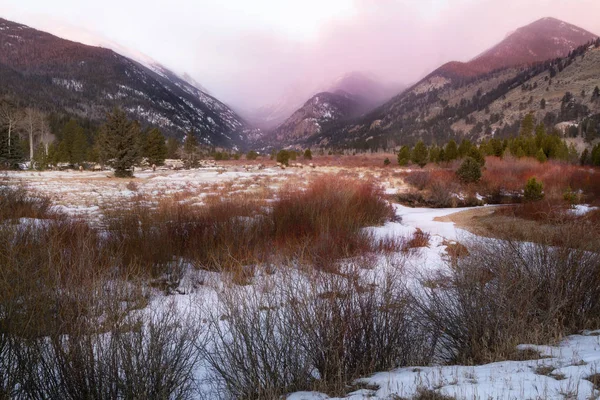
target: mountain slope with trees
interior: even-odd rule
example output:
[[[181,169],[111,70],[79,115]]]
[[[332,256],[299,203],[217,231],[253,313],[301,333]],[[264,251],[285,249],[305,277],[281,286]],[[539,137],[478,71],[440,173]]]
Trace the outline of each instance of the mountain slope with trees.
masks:
[[[369,149],[392,148],[402,144],[412,144],[421,139],[428,143],[446,143],[449,139],[466,137],[473,140],[496,133],[507,136],[518,133],[518,121],[532,111],[541,121],[547,112],[554,112],[545,122],[549,125],[570,121],[577,125],[599,113],[597,102],[592,100],[594,90],[600,83],[600,64],[596,62],[599,53],[600,39],[586,40],[590,37],[579,28],[582,43],[568,51],[563,58],[553,58],[538,63],[534,57],[529,63],[504,67],[472,76],[444,74],[440,68],[409,89],[367,115],[337,126],[310,137],[304,143],[314,146]],[[566,50],[565,43],[571,43],[568,36],[563,40],[556,40],[557,46],[543,54],[555,54]],[[518,48],[530,48],[538,41],[527,42],[528,35],[524,35],[535,23],[518,31],[525,42]],[[496,49],[506,49],[505,41],[491,49],[488,54],[496,54]],[[546,111],[538,113],[545,95]],[[548,20],[559,28],[563,23],[557,20]]]
[[[159,128],[167,134],[181,138],[192,129],[197,133],[199,141],[206,145],[229,147],[242,145],[249,130],[245,122],[227,106],[165,68],[149,68],[107,49],[89,46],[59,38],[23,25],[0,19],[0,97],[7,98],[18,105],[37,108],[48,113],[58,113],[87,118],[93,121],[100,121],[115,107],[120,107],[131,117],[143,124]]]

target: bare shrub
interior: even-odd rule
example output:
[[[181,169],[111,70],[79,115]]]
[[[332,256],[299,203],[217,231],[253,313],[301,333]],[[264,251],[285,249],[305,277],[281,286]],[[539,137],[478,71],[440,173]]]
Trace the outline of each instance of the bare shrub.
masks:
[[[152,315],[144,314],[136,317],[126,318],[114,325],[106,332],[92,329],[84,323],[78,330],[66,335],[51,334],[48,338],[40,338],[28,346],[30,371],[30,376],[24,387],[25,395],[37,398],[48,398],[75,399],[87,398],[100,399],[133,398],[188,399],[194,398],[197,383],[193,374],[199,363],[198,337],[200,333],[198,323],[171,307],[157,312]]]
[[[414,187],[419,190],[423,190],[428,187],[431,181],[431,173],[428,171],[412,171],[404,176],[404,181],[408,184]]]
[[[274,227],[274,243],[285,252],[295,257],[302,256],[315,266],[322,268],[330,264],[333,260],[358,254],[369,249],[370,239],[360,228],[367,226],[380,225],[394,217],[394,210],[385,200],[381,189],[370,182],[364,182],[338,177],[324,177],[314,180],[305,191],[288,189],[280,192],[280,199],[273,204],[272,216]]]
[[[430,242],[430,233],[424,232],[419,228],[417,228],[410,239],[406,242],[402,250],[404,251],[408,251],[411,249],[423,247],[428,247]]]
[[[219,308],[209,310],[209,340],[204,356],[210,368],[211,376],[217,384],[216,390],[223,398],[250,399],[275,398],[286,393],[301,390],[312,386],[313,380],[309,356],[298,345],[297,341],[301,333],[296,324],[289,324],[289,310],[280,306],[282,298],[277,292],[268,290],[247,292],[233,286],[221,294]]]
[[[357,378],[374,372],[402,366],[426,363],[431,354],[425,334],[416,327],[410,312],[401,276],[393,273],[378,276],[372,280],[362,278],[358,270],[351,270],[343,275],[319,274],[312,277],[309,290],[302,290],[291,297],[293,321],[300,325],[303,334],[300,338],[299,343],[311,357],[312,362],[319,374],[321,382],[328,390],[341,394],[348,383]]]
[[[426,336],[414,322],[400,276],[393,274],[369,278],[361,277],[359,269],[352,267],[341,275],[315,271],[307,276],[292,271],[276,274],[272,287],[249,294],[236,288],[223,294],[223,307],[211,317],[211,349],[207,355],[213,375],[233,398],[275,398],[290,391],[317,390],[343,394],[348,384],[356,378],[377,371],[413,364],[426,363],[432,354]]]
[[[32,196],[23,187],[12,187],[0,185],[0,221],[7,220],[13,220],[23,218],[41,218],[58,217],[49,211],[51,204],[48,198]]]
[[[372,245],[379,247],[369,235],[361,229],[366,226],[379,225],[394,217],[394,210],[385,200],[381,189],[372,184],[339,177],[327,177],[313,180],[306,190],[286,188],[268,209],[263,202],[244,197],[211,199],[205,207],[194,207],[175,201],[164,201],[154,206],[145,201],[136,202],[123,209],[105,211],[104,225],[108,233],[108,246],[122,252],[126,263],[136,263],[144,266],[148,275],[156,279],[166,274],[175,275],[182,259],[192,263],[195,267],[211,270],[233,272],[244,281],[249,272],[247,265],[265,264],[275,257],[282,259],[293,259],[319,267],[332,265],[332,261],[375,249]]]
[[[439,353],[444,361],[466,363],[484,363],[511,358],[518,343],[546,342],[583,329],[595,327],[600,323],[600,305],[595,300],[600,293],[600,257],[598,253],[579,249],[577,243],[580,239],[574,235],[565,239],[564,248],[542,243],[517,243],[510,240],[484,240],[468,245],[469,256],[455,260],[454,267],[445,275],[445,286],[425,287],[415,295],[415,301],[430,329],[436,333]]]

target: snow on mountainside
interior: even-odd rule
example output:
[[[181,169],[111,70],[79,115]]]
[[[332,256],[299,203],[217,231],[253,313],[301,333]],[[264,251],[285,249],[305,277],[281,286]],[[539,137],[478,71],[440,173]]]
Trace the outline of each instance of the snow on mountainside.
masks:
[[[181,137],[192,129],[199,137],[200,142],[209,145],[229,147],[241,145],[250,131],[243,119],[224,104],[183,78],[150,59],[140,56],[141,61],[135,61],[106,48],[89,46],[59,38],[53,35],[0,18],[0,79],[2,83],[0,94],[45,110],[78,115],[98,121],[102,120],[106,112],[118,105],[143,123],[159,127],[168,134]]]
[[[380,105],[402,91],[406,87],[397,83],[385,83],[369,73],[354,71],[340,76],[332,82],[317,84],[299,84],[293,85],[286,89],[284,93],[277,102],[263,106],[251,112],[244,114],[249,122],[260,128],[268,130],[276,128],[285,123],[294,113],[302,108],[308,100],[312,98],[318,93],[326,92],[330,93],[343,92],[353,97],[355,101],[361,104],[361,113]]]
[[[313,135],[320,133],[323,127],[354,117],[360,114],[363,109],[363,105],[353,96],[346,92],[338,91],[335,93],[325,92],[319,93],[310,99],[269,136],[278,142],[283,142],[290,143],[307,138]]]
[[[352,72],[339,77],[324,90],[315,95],[302,105],[297,108],[294,113],[266,137],[281,143],[289,144],[306,139],[358,116],[375,108],[402,90],[402,85],[383,84],[373,77],[361,72]]]

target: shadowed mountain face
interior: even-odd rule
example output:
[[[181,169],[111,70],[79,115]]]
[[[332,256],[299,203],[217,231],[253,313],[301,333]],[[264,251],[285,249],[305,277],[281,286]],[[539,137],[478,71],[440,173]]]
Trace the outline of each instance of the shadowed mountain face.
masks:
[[[43,110],[78,115],[94,120],[100,121],[105,117],[105,113],[118,106],[142,123],[158,127],[167,134],[180,137],[190,130],[195,130],[201,143],[229,147],[243,144],[249,131],[243,120],[224,104],[160,65],[153,65],[151,69],[105,48],[93,47],[62,39],[26,26],[0,19],[0,96],[7,96],[19,103],[37,107]]]

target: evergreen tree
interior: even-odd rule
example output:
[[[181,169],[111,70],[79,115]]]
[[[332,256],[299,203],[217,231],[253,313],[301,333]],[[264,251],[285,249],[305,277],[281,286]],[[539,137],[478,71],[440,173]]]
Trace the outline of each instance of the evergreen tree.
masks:
[[[600,144],[598,144],[592,149],[591,156],[591,164],[594,166],[600,166]]]
[[[59,143],[54,156],[53,154],[53,160],[57,162],[66,162],[72,165],[80,164],[85,160],[89,147],[84,130],[75,119],[70,119],[64,126],[60,132]]]
[[[485,159],[481,152],[474,146],[473,145],[467,154],[467,156],[475,160],[479,165],[483,167],[485,164]]]
[[[69,160],[70,164],[77,165],[81,165],[86,159],[89,147],[86,137],[83,130],[77,131],[73,139],[70,151],[70,155]]]
[[[146,137],[146,141],[144,145],[144,157],[147,158],[148,165],[163,165],[167,155],[167,148],[164,135],[158,129],[154,128],[148,133]]]
[[[427,164],[428,154],[428,150],[426,146],[422,140],[420,140],[415,146],[413,149],[412,154],[412,162],[418,165],[422,168]]]
[[[445,160],[448,161],[452,161],[458,158],[459,153],[458,152],[458,148],[456,143],[454,140],[450,140],[447,144],[445,148]]]
[[[20,169],[19,164],[24,161],[24,157],[23,144],[17,135],[12,136],[9,144],[7,145],[8,151],[7,157],[5,159],[5,164],[6,168],[11,169]]]
[[[481,166],[478,161],[470,157],[466,157],[459,168],[456,173],[460,180],[465,183],[471,183],[478,182],[481,178],[482,175],[481,170]]]
[[[256,160],[258,157],[258,153],[256,151],[250,150],[246,155],[246,159],[249,160]]]
[[[170,136],[167,140],[167,151],[166,158],[171,159],[175,159],[179,158],[179,149],[180,145],[179,141],[175,138]]]
[[[410,148],[407,146],[402,146],[398,154],[398,164],[401,166],[405,166],[409,163],[411,156]]]
[[[278,152],[276,156],[276,160],[277,162],[282,164],[288,166],[291,155],[289,154],[291,153],[286,150],[282,150]]]
[[[115,170],[115,177],[131,177],[133,174],[133,167],[137,160],[139,153],[139,149],[137,145],[138,136],[140,132],[138,124],[134,121],[130,121],[122,110],[116,108],[112,113],[108,114],[106,123],[102,126],[100,134],[98,138],[99,151],[103,160],[107,160]]]
[[[536,155],[536,159],[541,163],[543,163],[547,161],[547,157],[543,150],[543,149],[540,148],[537,153]]]
[[[535,125],[535,119],[532,113],[528,113],[523,119],[521,123],[521,127],[520,134],[523,136],[531,136],[533,133]]]
[[[190,131],[186,136],[184,141],[183,148],[183,155],[184,163],[186,168],[193,168],[197,167],[199,158],[198,153],[198,144],[197,140],[193,131]]]
[[[541,200],[544,196],[543,190],[543,186],[542,182],[537,181],[535,177],[531,177],[527,182],[524,189],[524,200],[528,202]]]
[[[442,153],[443,149],[441,149],[437,146],[433,145],[429,150],[429,162],[434,163],[438,163],[443,160],[442,159]]]
[[[312,160],[312,154],[310,149],[306,149],[304,153],[303,158],[306,160]]]
[[[543,111],[546,107],[546,101],[545,99],[541,99],[540,103],[540,107]]]
[[[458,148],[458,153],[460,158],[464,158],[469,152],[473,146],[470,140],[466,139],[463,139],[460,144]]]
[[[49,160],[45,145],[43,143],[39,143],[34,152],[34,156],[32,160],[32,165],[34,165],[36,170],[42,171],[48,169]]]
[[[581,155],[580,160],[580,164],[583,165],[581,166],[588,165],[589,161],[589,150],[586,148],[585,148]]]

